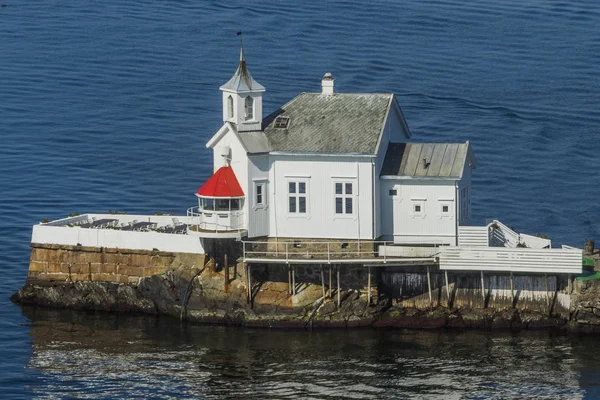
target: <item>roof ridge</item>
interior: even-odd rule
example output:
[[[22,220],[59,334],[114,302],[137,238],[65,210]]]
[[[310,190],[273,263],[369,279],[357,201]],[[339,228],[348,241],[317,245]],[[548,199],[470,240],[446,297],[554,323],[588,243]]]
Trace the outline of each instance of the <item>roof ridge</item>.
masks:
[[[333,97],[341,95],[366,95],[364,96],[372,95],[393,96],[395,95],[395,93],[389,92],[334,92]],[[322,95],[322,92],[302,92],[301,94]]]

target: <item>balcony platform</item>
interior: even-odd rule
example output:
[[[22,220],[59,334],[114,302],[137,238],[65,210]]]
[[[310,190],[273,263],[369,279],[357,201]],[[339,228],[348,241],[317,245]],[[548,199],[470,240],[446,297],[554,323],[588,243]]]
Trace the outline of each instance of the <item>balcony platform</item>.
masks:
[[[251,241],[243,241],[243,256],[241,260],[246,263],[265,264],[362,264],[366,267],[377,266],[392,266],[437,265],[437,258],[433,255],[408,257],[394,254],[389,251],[393,243],[381,241],[345,241],[341,240],[333,241],[295,241],[297,240],[275,242]]]
[[[231,238],[240,240],[245,237],[247,237],[248,232],[244,229],[239,230],[209,230],[200,228],[198,225],[188,225],[187,230],[187,234],[190,235],[197,236],[202,238],[229,239]]]

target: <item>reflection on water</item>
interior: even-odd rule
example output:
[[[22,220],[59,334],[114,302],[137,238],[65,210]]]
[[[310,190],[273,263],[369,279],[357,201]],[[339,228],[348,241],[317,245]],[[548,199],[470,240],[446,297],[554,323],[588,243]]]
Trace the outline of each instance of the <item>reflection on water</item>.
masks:
[[[421,331],[374,330],[370,329],[313,331],[244,329],[215,326],[182,325],[174,318],[61,311],[27,308],[23,311],[30,318],[34,352],[27,367],[40,371],[40,380],[30,388],[40,398],[72,396],[84,398],[107,397],[214,398],[233,395],[257,398],[380,398],[422,398],[442,396],[446,398],[503,398],[510,397],[583,398],[586,392],[581,389],[580,377],[590,362],[597,371],[599,361],[586,351],[594,342],[594,337],[582,337],[545,332]]]

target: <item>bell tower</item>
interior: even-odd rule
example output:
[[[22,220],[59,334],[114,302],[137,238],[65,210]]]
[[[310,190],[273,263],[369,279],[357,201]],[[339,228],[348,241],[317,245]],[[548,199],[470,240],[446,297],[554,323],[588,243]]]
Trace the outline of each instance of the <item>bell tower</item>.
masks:
[[[248,70],[245,59],[243,46],[240,51],[240,58],[237,70],[229,81],[219,88],[223,93],[223,121],[232,123],[236,125],[238,132],[260,131],[262,127],[262,94],[266,89],[253,79]]]

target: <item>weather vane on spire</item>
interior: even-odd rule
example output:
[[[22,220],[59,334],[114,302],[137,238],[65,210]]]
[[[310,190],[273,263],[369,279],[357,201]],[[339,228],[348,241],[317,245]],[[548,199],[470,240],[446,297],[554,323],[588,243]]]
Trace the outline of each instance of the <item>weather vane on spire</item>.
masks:
[[[242,31],[238,31],[236,35],[240,37],[240,47],[241,45],[240,52],[240,62],[242,62],[245,60],[244,55],[243,44],[243,40]]]

